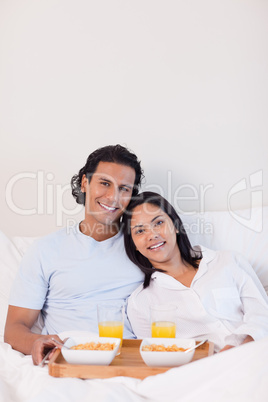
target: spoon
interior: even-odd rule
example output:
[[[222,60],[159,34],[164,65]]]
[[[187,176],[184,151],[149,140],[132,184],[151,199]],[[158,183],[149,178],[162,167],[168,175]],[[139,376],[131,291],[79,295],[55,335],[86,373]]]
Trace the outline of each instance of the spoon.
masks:
[[[67,349],[70,349],[70,347],[68,347],[63,343],[59,342],[59,341],[52,337],[51,339],[57,344]]]
[[[44,367],[45,365],[49,360],[50,359],[48,359],[51,354],[57,349],[59,348],[55,347],[49,351],[44,357],[40,363],[39,362],[38,367]]]
[[[204,340],[200,342],[196,345],[195,346],[188,349],[183,353],[187,353],[195,349],[203,344],[209,340],[207,339],[205,340]]]

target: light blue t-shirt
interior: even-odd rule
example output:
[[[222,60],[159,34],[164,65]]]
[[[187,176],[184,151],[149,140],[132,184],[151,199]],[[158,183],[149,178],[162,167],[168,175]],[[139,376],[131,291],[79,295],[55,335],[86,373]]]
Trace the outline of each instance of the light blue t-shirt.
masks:
[[[63,229],[35,241],[24,256],[19,271],[12,288],[9,304],[20,307],[41,310],[44,322],[43,334],[50,334],[73,330],[90,331],[98,333],[97,316],[97,303],[102,302],[125,302],[128,297],[140,284],[144,278],[143,273],[128,258],[125,252],[123,236],[121,232],[109,239],[99,242],[80,232],[78,224],[67,233],[67,229]],[[134,338],[128,320],[125,319],[124,338]]]

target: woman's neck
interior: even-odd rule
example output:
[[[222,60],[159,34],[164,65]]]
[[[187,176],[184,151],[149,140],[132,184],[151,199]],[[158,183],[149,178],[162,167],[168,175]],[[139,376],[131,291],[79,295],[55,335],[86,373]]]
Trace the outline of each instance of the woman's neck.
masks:
[[[181,283],[185,286],[190,287],[191,284],[194,277],[197,272],[197,269],[195,268],[190,264],[184,261],[180,254],[179,259],[177,256],[176,260],[169,261],[160,263],[158,264],[153,264],[154,268],[161,269],[165,271],[165,274],[172,276],[175,279]]]

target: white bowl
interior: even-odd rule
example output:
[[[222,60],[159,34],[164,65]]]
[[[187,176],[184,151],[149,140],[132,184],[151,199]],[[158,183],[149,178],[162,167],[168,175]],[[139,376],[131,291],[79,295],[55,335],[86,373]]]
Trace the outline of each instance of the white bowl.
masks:
[[[148,366],[153,367],[173,367],[182,365],[186,363],[190,362],[193,357],[195,350],[187,353],[180,351],[174,352],[142,351],[143,346],[154,344],[158,345],[171,346],[175,344],[178,347],[186,349],[195,346],[196,343],[194,339],[165,338],[144,338],[140,346],[140,353],[144,361]]]
[[[61,352],[65,360],[69,363],[73,364],[94,365],[109,365],[112,361],[116,355],[120,345],[120,338],[116,338],[85,336],[75,336],[68,339],[65,343],[66,347],[71,347],[79,344],[83,344],[91,342],[99,343],[115,343],[116,347],[112,351],[92,350],[78,350],[62,348]]]

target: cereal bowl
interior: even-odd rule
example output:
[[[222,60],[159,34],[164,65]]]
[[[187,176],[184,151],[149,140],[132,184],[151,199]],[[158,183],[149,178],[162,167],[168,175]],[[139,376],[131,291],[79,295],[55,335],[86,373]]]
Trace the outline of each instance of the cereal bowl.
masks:
[[[120,345],[120,339],[118,338],[99,337],[79,336],[75,336],[68,339],[65,343],[66,349],[64,346],[61,350],[62,355],[67,362],[72,364],[93,365],[109,365],[112,361],[116,355]],[[108,344],[107,346],[114,344],[114,349],[110,350],[90,350],[86,348],[95,346],[93,345],[97,346],[97,344],[101,344],[103,349],[103,344]],[[78,345],[83,345],[84,349],[67,349]]]
[[[188,349],[189,348],[194,347],[196,343],[194,339],[165,338],[144,338],[140,346],[140,353],[142,358],[146,364],[151,367],[174,367],[182,365],[191,361],[196,350],[186,353],[183,351],[144,351],[143,348],[145,347],[149,347],[152,345],[163,345],[163,349],[174,346],[178,348]]]

